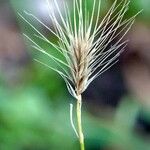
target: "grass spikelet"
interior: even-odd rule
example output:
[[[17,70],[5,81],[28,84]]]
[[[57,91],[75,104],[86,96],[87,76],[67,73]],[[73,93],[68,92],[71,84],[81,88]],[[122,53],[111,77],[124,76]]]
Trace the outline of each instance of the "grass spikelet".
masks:
[[[52,21],[55,31],[43,23],[42,21],[32,14],[25,11],[24,12],[25,15],[18,14],[35,32],[34,37],[35,37],[51,45],[62,55],[64,59],[62,60],[52,55],[45,50],[37,43],[27,35],[24,34],[27,39],[32,42],[34,48],[54,61],[58,67],[57,70],[55,67],[45,64],[39,60],[35,60],[42,64],[57,72],[64,80],[67,86],[69,92],[77,101],[77,121],[78,127],[77,131],[73,122],[72,115],[73,106],[70,104],[70,116],[71,124],[80,142],[81,150],[85,150],[84,143],[84,137],[82,129],[81,114],[82,98],[82,94],[88,87],[92,81],[103,73],[115,64],[118,60],[118,58],[125,48],[128,41],[122,41],[122,40],[131,27],[134,22],[136,15],[128,19],[124,19],[124,16],[128,10],[129,4],[130,2],[127,0],[123,0],[119,3],[115,0],[111,7],[101,22],[99,22],[101,5],[101,0],[93,0],[93,5],[91,14],[86,8],[86,1],[80,0],[73,0],[73,19],[71,16],[68,5],[64,1],[64,7],[65,13],[62,13],[58,4],[59,1],[53,0],[58,13],[57,17],[54,11],[50,9],[50,4],[49,0],[46,0],[47,5],[49,8],[49,16]],[[31,22],[26,19],[27,16],[29,16],[35,21],[42,25],[58,39],[58,44],[54,44],[37,29]]]

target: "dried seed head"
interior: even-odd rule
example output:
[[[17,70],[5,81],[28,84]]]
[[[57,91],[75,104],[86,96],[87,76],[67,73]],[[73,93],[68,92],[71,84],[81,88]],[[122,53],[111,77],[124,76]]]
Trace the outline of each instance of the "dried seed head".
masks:
[[[35,30],[36,34],[34,34],[36,37],[48,43],[56,49],[64,58],[63,60],[56,57],[47,52],[37,43],[32,39],[29,36],[25,35],[34,45],[33,47],[37,50],[50,57],[57,65],[59,69],[45,64],[38,60],[37,61],[47,66],[55,71],[61,75],[65,81],[69,91],[72,96],[76,97],[84,92],[92,81],[116,63],[118,58],[120,54],[124,49],[127,43],[127,41],[122,42],[122,40],[134,22],[136,15],[132,17],[127,20],[124,19],[124,16],[128,10],[129,2],[128,0],[122,0],[118,5],[116,0],[115,1],[100,24],[99,21],[101,4],[101,0],[93,0],[93,8],[90,16],[88,12],[85,5],[87,1],[79,0],[73,0],[73,18],[71,18],[71,14],[66,3],[64,5],[65,15],[62,14],[56,0],[53,0],[57,9],[59,16],[59,20],[53,11],[49,11],[49,16],[53,22],[55,30],[53,30],[47,26],[40,20],[35,16],[26,12],[24,13],[30,16],[37,21],[46,28],[53,34],[58,38],[58,45],[51,42],[34,26],[24,17],[20,14],[19,14],[24,20],[27,23]],[[50,8],[49,0],[46,0],[49,8]],[[96,17],[94,20],[94,15]]]

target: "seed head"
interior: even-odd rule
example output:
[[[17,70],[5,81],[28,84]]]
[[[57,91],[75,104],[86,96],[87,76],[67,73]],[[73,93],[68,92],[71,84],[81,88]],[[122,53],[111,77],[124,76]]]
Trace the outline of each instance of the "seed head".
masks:
[[[85,91],[92,81],[116,63],[120,54],[121,54],[125,47],[128,41],[122,41],[122,40],[131,27],[134,22],[136,15],[128,19],[124,19],[124,15],[126,14],[130,2],[127,0],[123,0],[119,3],[115,0],[111,7],[101,22],[99,22],[100,18],[101,0],[93,0],[93,5],[91,14],[86,8],[86,0],[73,0],[73,19],[71,16],[68,5],[64,1],[64,8],[65,12],[64,15],[61,11],[57,1],[53,0],[56,8],[58,12],[58,16],[56,16],[55,12],[50,10],[50,4],[49,0],[46,0],[49,10],[49,16],[53,23],[54,30],[46,25],[40,20],[35,16],[29,13],[25,12],[25,14],[31,16],[35,20],[42,25],[52,33],[58,40],[58,44],[55,44],[50,41],[33,25],[26,18],[19,14],[24,20],[27,23],[35,30],[34,36],[46,42],[52,46],[63,56],[62,60],[52,55],[44,50],[41,46],[28,36],[24,34],[34,45],[33,46],[35,49],[50,57],[56,64],[58,68],[52,67],[54,66],[49,66],[38,60],[37,61],[47,66],[61,75],[64,80],[71,95],[76,98]]]

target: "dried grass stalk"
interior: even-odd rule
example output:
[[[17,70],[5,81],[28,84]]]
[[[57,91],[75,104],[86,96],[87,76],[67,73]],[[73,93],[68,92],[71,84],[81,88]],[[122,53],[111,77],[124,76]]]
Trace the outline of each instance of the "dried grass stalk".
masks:
[[[64,5],[65,15],[62,13],[56,0],[53,0],[58,12],[58,16],[56,16],[55,12],[50,10],[50,4],[49,0],[46,0],[47,4],[49,8],[49,16],[53,22],[54,27],[55,31],[51,29],[35,16],[27,12],[24,13],[29,16],[43,26],[53,34],[59,40],[57,45],[53,43],[47,38],[33,25],[25,17],[20,14],[20,16],[29,26],[35,30],[34,36],[41,40],[46,42],[52,46],[63,56],[62,60],[52,55],[45,50],[37,43],[32,39],[29,36],[25,35],[33,44],[33,47],[37,50],[46,55],[55,62],[58,68],[53,67],[46,64],[38,60],[35,60],[46,66],[50,68],[60,74],[66,83],[68,89],[70,93],[73,97],[77,99],[77,112],[78,132],[76,129],[73,122],[72,115],[72,104],[70,111],[71,122],[72,126],[76,133],[79,138],[81,150],[84,150],[84,138],[82,128],[81,118],[82,94],[85,91],[92,81],[115,64],[118,60],[119,55],[122,53],[127,43],[127,41],[122,42],[122,40],[131,27],[134,22],[136,15],[128,19],[124,19],[124,15],[126,14],[130,2],[127,0],[123,0],[119,3],[115,0],[113,4],[108,12],[101,22],[99,23],[101,4],[101,0],[93,0],[93,8],[91,14],[89,12],[86,8],[86,1],[82,0],[73,0],[73,18],[71,18],[71,14],[68,6],[66,2]]]

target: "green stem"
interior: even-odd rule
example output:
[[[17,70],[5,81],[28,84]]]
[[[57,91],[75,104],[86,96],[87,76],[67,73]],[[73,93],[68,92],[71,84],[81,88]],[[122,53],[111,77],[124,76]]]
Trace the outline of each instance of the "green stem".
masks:
[[[82,103],[82,99],[81,95],[78,95],[77,104],[77,118],[78,130],[79,138],[80,146],[81,150],[85,150],[84,141],[84,137],[82,127],[82,122],[81,113]]]

